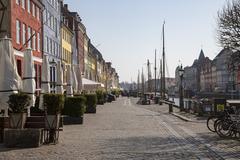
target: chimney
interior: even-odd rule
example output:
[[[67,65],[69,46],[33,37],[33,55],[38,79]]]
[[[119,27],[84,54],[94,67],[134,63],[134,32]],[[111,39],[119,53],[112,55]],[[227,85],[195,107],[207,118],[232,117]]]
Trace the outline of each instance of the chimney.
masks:
[[[64,4],[64,7],[67,11],[68,9],[68,4]]]

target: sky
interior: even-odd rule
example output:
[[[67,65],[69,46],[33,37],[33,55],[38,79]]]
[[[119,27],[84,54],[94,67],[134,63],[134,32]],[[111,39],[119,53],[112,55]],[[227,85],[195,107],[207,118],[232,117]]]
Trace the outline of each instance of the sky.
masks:
[[[78,12],[87,30],[87,33],[92,42],[102,54],[105,60],[111,62],[118,73],[121,81],[137,81],[138,70],[146,72],[147,65],[146,64],[148,58],[151,63],[152,73],[153,71],[155,48],[157,51],[157,69],[159,70],[160,57],[162,53],[162,25],[165,20],[165,36],[166,68],[166,76],[174,77],[176,67],[181,64],[184,66],[191,66],[193,62],[199,55],[202,48],[205,55],[212,59],[219,53],[222,48],[217,41],[217,12],[223,8],[227,0],[64,0],[69,6],[69,10]]]

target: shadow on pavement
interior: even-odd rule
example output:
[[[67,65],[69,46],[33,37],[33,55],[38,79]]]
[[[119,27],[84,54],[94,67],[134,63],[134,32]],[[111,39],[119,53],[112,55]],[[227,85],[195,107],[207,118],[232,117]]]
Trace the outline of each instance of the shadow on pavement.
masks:
[[[188,140],[188,138],[185,139],[173,137],[159,138],[161,137],[132,137],[130,138],[121,138],[111,139],[103,144],[101,144],[102,147],[101,158],[106,160],[119,159],[143,160],[148,159],[148,160],[157,159],[169,159],[167,160],[176,159],[203,159],[207,158],[214,159],[222,159],[219,155],[209,147],[203,144],[199,143],[194,143]],[[226,158],[233,158],[240,157],[240,153],[237,151],[231,153],[231,155],[223,150],[217,152],[222,155],[229,156]]]

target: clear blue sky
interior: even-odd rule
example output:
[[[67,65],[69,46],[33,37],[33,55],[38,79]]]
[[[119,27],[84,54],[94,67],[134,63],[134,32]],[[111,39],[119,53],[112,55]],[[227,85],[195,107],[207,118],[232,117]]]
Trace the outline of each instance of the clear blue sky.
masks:
[[[202,47],[206,56],[210,57],[211,59],[215,57],[221,49],[216,40],[216,27],[217,29],[216,19],[218,10],[221,9],[227,0],[65,0],[64,2],[68,4],[70,9],[79,13],[87,29],[87,33],[94,45],[99,45],[98,47],[106,61],[110,61],[116,69],[120,77],[120,81],[130,81],[131,79],[136,82],[138,69],[146,68],[145,64],[148,58],[153,64],[154,60],[154,51],[156,47],[159,58],[162,46],[161,38],[162,34],[162,26],[164,19],[166,22],[165,29],[166,43],[166,54],[167,64],[169,72],[169,76],[174,77],[175,68],[179,65],[179,59],[184,66],[191,65],[198,56]]]

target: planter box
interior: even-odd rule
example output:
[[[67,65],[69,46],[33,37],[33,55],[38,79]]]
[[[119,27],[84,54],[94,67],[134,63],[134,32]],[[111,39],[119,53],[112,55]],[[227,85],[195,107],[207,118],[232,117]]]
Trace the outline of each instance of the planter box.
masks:
[[[4,142],[3,141],[4,136],[3,138],[4,135],[4,128],[9,128],[10,127],[9,122],[9,117],[0,117],[0,143]]]
[[[96,113],[96,107],[86,107],[86,112],[84,113]]]
[[[6,147],[18,147],[23,148],[34,147],[38,147],[42,145],[43,143],[43,135],[44,129],[14,129],[6,128],[8,129],[4,129],[4,143]]]
[[[60,118],[61,118],[60,114],[56,114],[58,115],[47,115],[45,119],[45,128],[48,129],[58,129],[60,125]]]
[[[79,124],[83,124],[83,116],[81,117],[74,117],[64,116],[63,119],[63,124],[66,125]]]
[[[11,113],[9,114],[10,128],[16,128],[23,129],[26,122],[27,117],[27,113]]]

